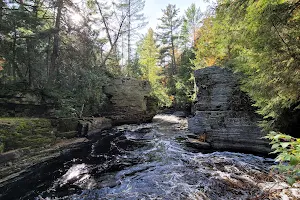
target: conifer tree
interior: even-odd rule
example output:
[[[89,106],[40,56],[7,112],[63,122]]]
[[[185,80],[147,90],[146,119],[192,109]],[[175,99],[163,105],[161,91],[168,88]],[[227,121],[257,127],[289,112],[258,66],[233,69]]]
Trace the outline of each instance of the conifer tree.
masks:
[[[162,10],[163,14],[163,15],[160,19],[159,17],[160,23],[157,28],[158,30],[158,39],[160,40],[161,46],[161,51],[163,55],[161,55],[163,61],[168,63],[170,67],[170,71],[168,72],[169,78],[169,82],[171,90],[174,90],[170,93],[174,93],[175,84],[175,80],[174,80],[177,70],[176,62],[175,51],[177,47],[178,46],[177,41],[179,37],[178,29],[180,26],[182,21],[180,17],[178,15],[180,10],[176,8],[176,5],[172,5],[170,4],[166,7],[167,8]],[[168,62],[171,61],[171,63]]]
[[[161,106],[167,106],[171,103],[165,89],[162,84],[162,72],[161,67],[158,66],[158,62],[159,54],[158,48],[156,46],[154,38],[154,33],[152,29],[150,27],[147,34],[143,40],[138,48],[139,58],[139,63],[141,67],[141,70],[142,78],[149,81],[151,85],[152,89],[152,95],[156,97],[158,99]]]

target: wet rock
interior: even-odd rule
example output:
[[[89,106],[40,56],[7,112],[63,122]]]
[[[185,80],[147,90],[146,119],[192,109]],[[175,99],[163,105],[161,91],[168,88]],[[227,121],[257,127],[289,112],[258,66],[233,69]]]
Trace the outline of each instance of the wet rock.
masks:
[[[188,124],[189,130],[196,134],[207,134],[207,142],[211,144],[212,148],[221,150],[225,150],[245,152],[250,152],[266,154],[270,152],[270,148],[267,140],[260,139],[265,135],[258,126],[258,121],[262,119],[256,114],[254,109],[251,105],[251,101],[248,96],[239,90],[239,81],[237,76],[227,69],[214,66],[195,71],[195,79],[197,87],[197,100],[192,109],[194,116],[190,118]]]
[[[210,144],[206,142],[202,142],[196,139],[187,139],[185,142],[187,146],[188,146],[198,149],[211,149],[211,145]]]
[[[83,138],[76,138],[78,139],[66,140],[50,148],[46,149],[43,148],[33,149],[28,148],[16,150],[1,154],[0,159],[0,199],[20,199],[18,198],[4,198],[7,194],[8,190],[11,189],[12,191],[11,195],[13,196],[16,195],[16,191],[20,192],[24,190],[32,184],[38,184],[39,181],[44,178],[47,180],[47,176],[52,177],[52,173],[44,173],[47,168],[51,169],[63,162],[65,158],[74,159],[73,151],[78,151],[82,152],[84,147],[88,144],[88,140]]]
[[[233,199],[275,199],[265,195],[269,189],[260,185],[266,183],[269,187],[269,182],[275,183],[282,178],[275,174],[270,175],[269,171],[274,160],[249,154],[226,152],[202,153],[188,150],[180,143],[174,139],[179,136],[191,134],[186,130],[177,130],[175,122],[182,123],[179,119],[174,120],[169,116],[160,116],[160,120],[151,124],[125,125],[109,130],[102,131],[103,137],[90,145],[77,149],[78,154],[67,151],[63,157],[51,157],[54,159],[48,159],[23,173],[19,179],[15,178],[11,185],[2,187],[0,180],[0,199],[33,199],[39,195],[44,198],[55,199],[118,199],[122,200],[145,199],[164,199],[168,200],[179,199],[212,199],[216,200]],[[282,192],[289,192],[296,197],[298,190],[283,187]],[[149,135],[154,133],[154,139],[144,140]],[[164,123],[169,120],[173,123]]]
[[[103,130],[108,129],[112,127],[112,120],[104,117],[99,117],[97,118],[86,118],[82,120],[79,120],[78,129],[79,135],[83,136],[87,136],[89,138],[95,138]]]
[[[188,115],[188,113],[184,111],[177,111],[173,113],[174,116],[181,117],[187,117]]]
[[[135,79],[131,78],[118,78],[120,79],[115,79],[107,86],[104,89],[105,94],[109,97],[109,101],[107,105],[105,110],[100,114],[106,117],[112,119],[113,124],[139,123],[151,121],[156,113],[156,103],[155,99],[151,98],[150,95],[151,88],[149,82]]]

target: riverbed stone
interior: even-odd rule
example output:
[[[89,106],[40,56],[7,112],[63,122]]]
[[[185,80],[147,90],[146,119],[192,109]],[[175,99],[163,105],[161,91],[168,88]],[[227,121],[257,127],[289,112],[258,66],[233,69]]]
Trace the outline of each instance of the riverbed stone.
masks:
[[[193,107],[193,117],[189,118],[189,122],[188,124],[189,130],[196,134],[206,134],[206,141],[210,144],[213,149],[224,150],[237,151],[255,153],[269,153],[270,149],[268,141],[262,138],[265,134],[258,125],[258,121],[263,120],[259,115],[255,113],[255,109],[250,105],[253,103],[247,95],[240,90],[238,76],[227,69],[215,66],[213,66],[201,69],[195,71],[195,80],[197,88],[197,99]]]
[[[81,120],[78,121],[78,132],[80,136],[85,136],[89,138],[92,138],[97,137],[98,134],[103,130],[108,129],[112,127],[112,120],[104,117],[97,117],[93,118],[85,118]]]

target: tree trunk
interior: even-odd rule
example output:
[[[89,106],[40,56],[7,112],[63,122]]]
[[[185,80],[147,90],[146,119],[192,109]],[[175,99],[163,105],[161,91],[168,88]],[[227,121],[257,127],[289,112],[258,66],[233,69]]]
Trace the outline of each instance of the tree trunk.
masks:
[[[17,79],[17,74],[18,76],[21,80],[23,80],[23,76],[20,69],[18,67],[16,60],[16,49],[17,35],[17,31],[15,27],[14,30],[13,45],[12,49],[13,49],[12,55],[13,53],[12,62],[12,75],[15,82]]]
[[[0,30],[2,30],[2,20],[3,12],[3,8],[5,4],[4,4],[3,0],[0,0]]]
[[[47,77],[51,76],[50,75],[50,71],[49,62],[51,49],[50,48],[51,38],[50,34],[48,38],[48,43],[46,53],[46,69]]]
[[[54,35],[53,43],[53,47],[52,51],[51,60],[50,77],[53,78],[56,73],[58,73],[58,65],[57,60],[59,53],[59,39],[60,41],[59,35],[60,29],[61,19],[63,4],[63,0],[58,0],[57,5],[57,13],[55,23],[55,27],[56,31]]]
[[[132,64],[131,63],[131,56],[130,58],[131,54],[130,56],[131,52],[131,43],[130,45],[131,39],[131,0],[128,0],[128,39],[127,37],[128,41],[128,65]]]
[[[27,49],[27,62],[28,78],[28,82],[30,87],[33,87],[33,71],[32,66],[33,52],[34,46],[33,41],[30,41],[27,37],[26,41]]]
[[[177,69],[176,65],[175,54],[175,49],[174,42],[173,33],[171,30],[171,41],[172,55],[172,73],[173,77],[175,75],[177,70],[176,67]]]

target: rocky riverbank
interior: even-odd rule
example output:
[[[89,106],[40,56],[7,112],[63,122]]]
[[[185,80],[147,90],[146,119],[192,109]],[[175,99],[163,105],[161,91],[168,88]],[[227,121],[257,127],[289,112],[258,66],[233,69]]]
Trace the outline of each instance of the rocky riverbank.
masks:
[[[104,90],[108,98],[106,106],[101,113],[95,113],[95,117],[67,118],[53,118],[53,109],[58,109],[55,100],[47,96],[43,96],[43,91],[33,91],[29,89],[15,88],[13,87],[1,89],[0,96],[0,187],[23,176],[22,174],[31,173],[30,170],[36,165],[40,163],[44,163],[80,148],[90,141],[94,141],[98,138],[101,131],[112,128],[112,125],[128,123],[141,123],[151,121],[156,112],[155,102],[150,98],[150,86],[148,82],[129,78],[112,79],[111,82]]]

